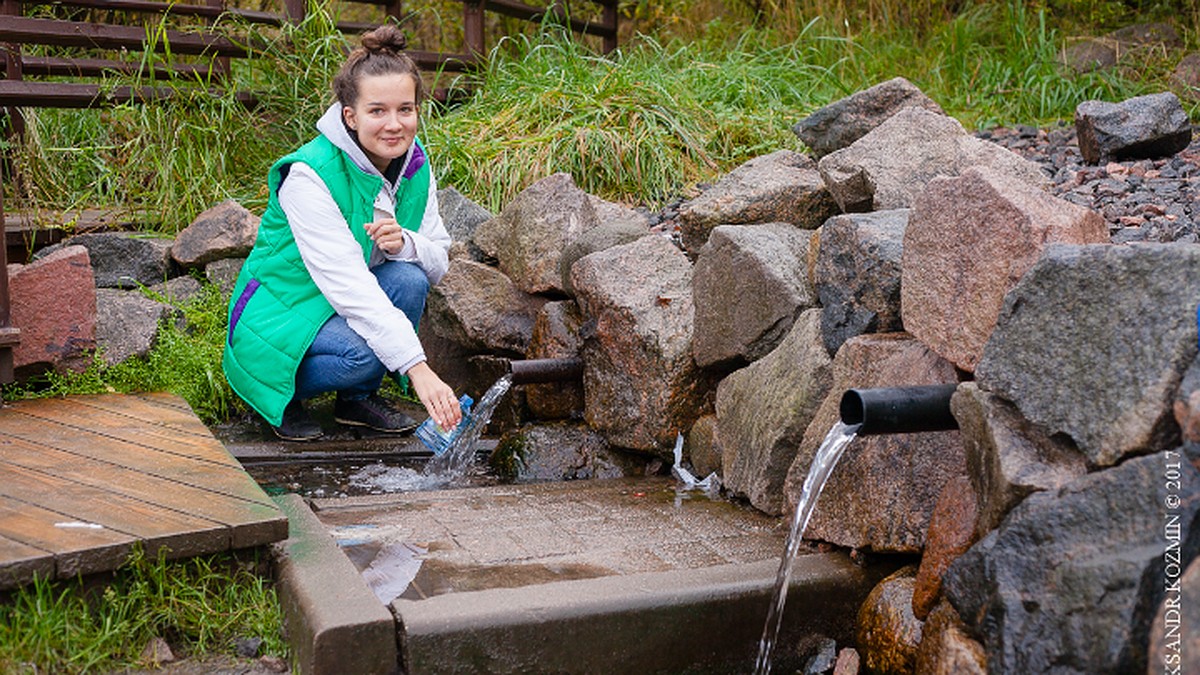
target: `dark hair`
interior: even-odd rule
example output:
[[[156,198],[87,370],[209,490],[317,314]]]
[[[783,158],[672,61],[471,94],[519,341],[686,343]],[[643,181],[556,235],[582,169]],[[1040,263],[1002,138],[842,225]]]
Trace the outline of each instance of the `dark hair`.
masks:
[[[425,95],[420,72],[412,59],[403,52],[406,46],[406,38],[399,28],[390,24],[385,24],[361,36],[361,46],[352,51],[333,80],[332,87],[335,98],[344,106],[354,106],[359,94],[359,83],[362,77],[395,74],[409,74],[415,82],[416,100],[419,106]]]

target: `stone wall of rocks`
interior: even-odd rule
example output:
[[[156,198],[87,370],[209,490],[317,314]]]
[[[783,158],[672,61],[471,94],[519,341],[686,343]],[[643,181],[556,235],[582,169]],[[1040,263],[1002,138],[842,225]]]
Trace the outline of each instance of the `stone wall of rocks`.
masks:
[[[586,195],[567,174],[546,176],[493,216],[448,187],[441,192],[442,212],[455,239],[450,270],[433,293],[419,331],[433,366],[458,390],[480,395],[513,359],[582,356],[583,382],[519,387],[498,425],[527,437],[523,447],[536,454],[566,438],[587,439],[588,459],[526,458],[541,480],[611,474],[615,467],[661,466],[683,433],[693,469],[719,472],[726,493],[772,515],[791,512],[818,444],[837,419],[837,401],[847,388],[959,383],[952,403],[959,430],[865,437],[853,442],[822,496],[806,536],[871,555],[920,556],[920,562],[886,580],[860,612],[857,645],[843,645],[846,660],[883,672],[1142,673],[1178,647],[1150,628],[1175,619],[1163,604],[1197,592],[1200,494],[1200,366],[1197,362],[1197,304],[1200,300],[1200,244],[1114,244],[1101,214],[1054,195],[1046,170],[1003,147],[971,135],[910,83],[896,78],[829,105],[794,127],[812,156],[784,149],[739,166],[665,219]],[[256,219],[234,203],[218,205],[171,242],[117,234],[77,236],[11,273],[16,323],[33,336],[37,318],[16,313],[22,295],[47,291],[46,279],[94,278],[94,283],[62,282],[74,319],[46,330],[51,338],[19,348],[18,365],[71,368],[95,345],[107,360],[144,352],[172,308],[130,288],[153,286],[167,299],[186,296],[184,271],[199,270],[226,288],[253,240]],[[1172,94],[1139,100],[1081,105],[1075,124],[1087,155],[1108,162],[1176,152],[1190,144],[1192,129]],[[135,335],[134,322],[150,336],[126,347],[115,334]]]

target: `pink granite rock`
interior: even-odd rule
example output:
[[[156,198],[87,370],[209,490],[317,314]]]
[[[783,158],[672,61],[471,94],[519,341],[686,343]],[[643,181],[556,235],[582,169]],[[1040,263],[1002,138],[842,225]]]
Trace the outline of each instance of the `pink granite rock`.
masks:
[[[18,371],[35,372],[47,369],[84,371],[90,362],[89,352],[96,347],[96,289],[88,250],[82,246],[67,246],[29,265],[8,265],[12,325],[20,329],[20,344],[13,349],[14,366]]]

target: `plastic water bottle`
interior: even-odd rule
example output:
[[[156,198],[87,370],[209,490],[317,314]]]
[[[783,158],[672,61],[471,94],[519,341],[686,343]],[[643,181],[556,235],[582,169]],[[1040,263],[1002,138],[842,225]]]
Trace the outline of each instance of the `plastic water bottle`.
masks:
[[[470,413],[474,401],[469,395],[463,394],[459,400],[462,416],[460,423],[452,429],[445,429],[436,424],[431,417],[422,422],[415,431],[415,436],[437,456],[443,455],[453,444],[471,422]]]

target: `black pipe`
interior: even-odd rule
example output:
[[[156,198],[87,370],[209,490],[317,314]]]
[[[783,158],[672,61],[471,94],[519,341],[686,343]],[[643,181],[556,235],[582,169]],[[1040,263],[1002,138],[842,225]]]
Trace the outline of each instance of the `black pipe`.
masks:
[[[847,425],[861,424],[856,434],[863,435],[939,431],[957,429],[958,425],[950,410],[950,399],[958,384],[936,385],[847,390],[843,395],[839,407],[841,421]]]
[[[583,359],[576,357],[565,358],[554,358],[515,360],[509,362],[512,384],[516,385],[521,384],[557,382],[582,379],[584,367]]]

